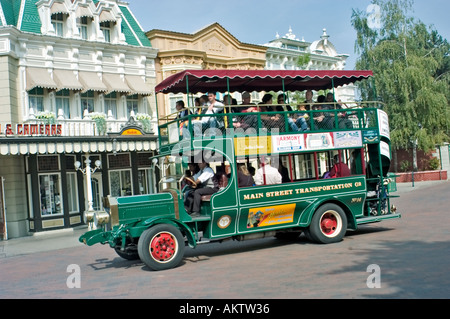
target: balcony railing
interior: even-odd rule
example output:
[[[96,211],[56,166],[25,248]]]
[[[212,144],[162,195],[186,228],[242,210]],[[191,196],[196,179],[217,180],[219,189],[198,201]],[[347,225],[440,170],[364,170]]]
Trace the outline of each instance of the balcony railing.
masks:
[[[130,117],[134,119],[134,123],[140,127],[145,133],[154,134],[157,130],[157,121],[146,114],[137,114],[136,116],[132,110],[129,119],[114,119],[110,113],[109,116],[102,113],[89,113],[85,112],[82,119],[65,119],[61,111],[58,114],[57,118],[54,113],[48,112],[42,112],[35,115],[31,108],[30,111],[30,117],[22,123],[29,126],[47,124],[59,125],[60,129],[58,136],[68,137],[97,136],[105,136],[109,133],[119,133],[122,129],[130,124]],[[39,133],[35,134],[31,132],[30,135],[39,135]]]

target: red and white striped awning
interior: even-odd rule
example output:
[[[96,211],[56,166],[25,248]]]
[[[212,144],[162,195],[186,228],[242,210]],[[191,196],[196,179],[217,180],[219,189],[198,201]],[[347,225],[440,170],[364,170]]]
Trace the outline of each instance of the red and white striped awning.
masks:
[[[188,91],[192,93],[202,92],[249,91],[301,91],[309,89],[316,90],[323,90],[344,85],[353,83],[373,76],[372,71],[366,71],[326,70],[185,70],[169,77],[164,80],[155,87],[155,93],[187,93]]]
[[[82,140],[63,141],[62,139],[54,138],[36,138],[36,142],[31,138],[2,138],[0,141],[0,155],[22,155],[45,154],[57,154],[66,153],[70,154],[77,153],[127,152],[134,151],[153,151],[157,149],[157,144],[156,140],[144,139],[143,140],[131,139],[104,140],[80,141]]]

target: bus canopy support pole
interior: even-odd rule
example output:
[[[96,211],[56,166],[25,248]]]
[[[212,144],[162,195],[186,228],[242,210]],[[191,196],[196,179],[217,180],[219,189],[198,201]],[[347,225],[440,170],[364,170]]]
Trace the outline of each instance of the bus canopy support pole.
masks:
[[[188,106],[188,111],[190,107],[189,98],[189,85],[188,76],[186,73],[186,91]],[[188,130],[191,137],[194,136],[194,130],[192,124],[191,117],[189,116],[188,123]],[[194,112],[195,114],[195,109]],[[189,115],[189,112],[188,114]],[[191,142],[192,144],[192,141]]]
[[[292,183],[294,179],[293,178],[293,168],[292,155],[293,154],[289,153],[289,159],[290,173],[291,181]]]
[[[289,130],[289,126],[287,118],[287,114],[285,113],[283,114],[284,118],[285,130],[287,133]],[[282,78],[282,85],[283,97],[287,96],[285,89],[285,85],[284,78]],[[287,102],[285,99],[284,104],[288,103]],[[284,112],[285,111],[287,110],[283,108]]]
[[[226,108],[227,110],[226,105],[223,110],[225,115],[224,116],[225,129],[228,128],[228,118]],[[227,88],[228,96],[231,98],[229,83],[229,77],[226,77],[227,84]],[[230,109],[231,111],[231,105],[229,105]],[[229,99],[228,100],[229,102]]]
[[[334,102],[336,100],[335,95],[335,90],[334,79],[333,77],[331,78],[332,84],[333,99]],[[334,105],[335,107],[336,109],[336,104]]]
[[[314,152],[314,161],[315,171],[316,179],[319,179],[318,162],[317,157],[317,152]]]
[[[366,175],[365,157],[364,147],[362,147],[360,153],[361,151],[361,156],[360,154],[361,160],[362,174]]]

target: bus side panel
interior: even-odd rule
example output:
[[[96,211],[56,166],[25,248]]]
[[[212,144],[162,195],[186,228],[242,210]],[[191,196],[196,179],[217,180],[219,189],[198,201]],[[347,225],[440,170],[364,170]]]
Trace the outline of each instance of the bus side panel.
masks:
[[[365,176],[354,176],[345,178],[316,180],[309,182],[283,184],[249,188],[239,190],[239,200],[241,205],[238,228],[238,233],[255,231],[277,229],[295,226],[299,226],[304,227],[309,226],[310,221],[315,210],[321,203],[328,202],[335,202],[344,208],[348,216],[350,226],[354,225],[355,216],[362,216],[366,190]]]

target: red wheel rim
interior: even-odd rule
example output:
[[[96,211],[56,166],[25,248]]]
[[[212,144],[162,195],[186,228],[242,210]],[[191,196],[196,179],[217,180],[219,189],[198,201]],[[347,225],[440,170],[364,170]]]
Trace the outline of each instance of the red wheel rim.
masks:
[[[159,262],[167,262],[171,260],[175,256],[177,249],[177,242],[173,234],[165,232],[162,232],[155,235],[152,239],[150,243],[150,253],[153,259]]]
[[[328,237],[333,237],[339,233],[342,224],[340,216],[335,212],[325,212],[322,216],[320,222],[320,228],[323,234]]]

